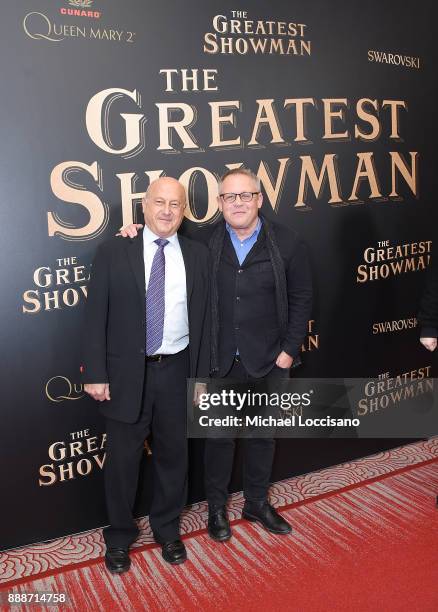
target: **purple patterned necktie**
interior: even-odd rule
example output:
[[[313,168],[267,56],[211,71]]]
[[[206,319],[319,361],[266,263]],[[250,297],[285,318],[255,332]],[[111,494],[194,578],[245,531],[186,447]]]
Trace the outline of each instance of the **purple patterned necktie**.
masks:
[[[158,246],[153,259],[146,295],[146,355],[153,355],[162,344],[164,325],[165,303],[165,261],[164,248],[170,241],[163,239],[158,239],[154,241]]]

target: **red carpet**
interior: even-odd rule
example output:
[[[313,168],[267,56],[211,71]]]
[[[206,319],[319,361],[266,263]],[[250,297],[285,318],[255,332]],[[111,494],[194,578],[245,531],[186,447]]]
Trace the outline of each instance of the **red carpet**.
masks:
[[[210,610],[253,611],[294,610],[306,612],[331,611],[413,611],[430,612],[438,610],[438,511],[435,505],[435,495],[438,490],[438,462],[434,461],[360,485],[345,491],[327,493],[317,500],[310,499],[293,504],[281,513],[295,526],[291,536],[275,536],[245,521],[237,521],[233,526],[234,537],[225,544],[215,543],[203,532],[184,537],[190,560],[181,566],[170,567],[162,560],[159,548],[134,551],[131,572],[114,578],[106,572],[102,561],[93,561],[87,566],[17,585],[9,590],[16,592],[48,591],[69,593],[70,604],[63,609],[86,610],[124,610],[179,611]]]

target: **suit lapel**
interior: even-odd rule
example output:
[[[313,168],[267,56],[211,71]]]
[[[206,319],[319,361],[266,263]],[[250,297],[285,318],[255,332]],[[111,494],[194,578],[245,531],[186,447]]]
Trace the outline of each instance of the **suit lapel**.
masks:
[[[145,300],[145,292],[146,294],[145,279],[144,254],[143,247],[143,232],[139,232],[137,239],[124,239],[125,248],[136,282],[141,300],[143,303]]]
[[[196,262],[190,240],[186,239],[185,237],[178,234],[178,239],[183,257],[184,261],[186,276],[187,304],[189,304],[193,289],[194,282],[194,278]]]

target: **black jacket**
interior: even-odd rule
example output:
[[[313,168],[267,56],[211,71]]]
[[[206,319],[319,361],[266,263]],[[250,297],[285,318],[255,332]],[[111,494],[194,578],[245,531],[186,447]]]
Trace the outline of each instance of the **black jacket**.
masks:
[[[85,312],[81,373],[83,383],[110,383],[111,400],[100,403],[101,412],[106,416],[123,422],[131,423],[136,421],[141,410],[145,365],[145,277],[143,247],[143,233],[139,232],[138,237],[131,239],[113,238],[99,246],[93,264]],[[209,293],[209,253],[205,246],[178,234],[186,271],[189,329],[190,377],[205,377],[209,375],[210,364]]]
[[[203,232],[204,240],[209,240],[212,264],[212,374],[222,377],[228,373],[237,348],[244,366],[251,376],[264,377],[272,368],[279,353],[283,350],[299,360],[300,347],[305,337],[311,312],[312,292],[311,272],[305,247],[294,230],[272,223],[263,217],[263,225],[257,241],[240,266],[224,222],[217,224],[212,233]]]

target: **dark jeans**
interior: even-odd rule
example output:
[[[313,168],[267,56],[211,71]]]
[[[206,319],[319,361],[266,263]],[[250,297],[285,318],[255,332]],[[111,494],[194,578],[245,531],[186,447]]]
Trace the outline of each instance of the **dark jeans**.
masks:
[[[262,500],[267,498],[275,449],[275,440],[271,438],[248,438],[240,440],[244,445],[243,472],[243,492],[246,500]],[[205,487],[208,504],[222,506],[226,504],[234,458],[236,438],[207,438],[205,445]],[[223,380],[232,379],[240,381],[261,381],[251,377],[245,369],[242,363],[238,359],[233,362],[231,370]],[[289,372],[275,366],[265,378],[270,380],[288,377]]]
[[[131,424],[107,419],[107,452],[104,472],[107,513],[110,525],[104,529],[104,536],[107,547],[129,547],[139,534],[132,513],[137,490],[140,464],[144,451],[144,441],[152,431],[153,494],[150,512],[150,523],[156,542],[163,543],[179,538],[179,517],[186,501],[187,491],[186,385],[186,380],[189,375],[189,351],[187,349],[160,362],[146,362],[146,368],[142,410],[138,422]]]

